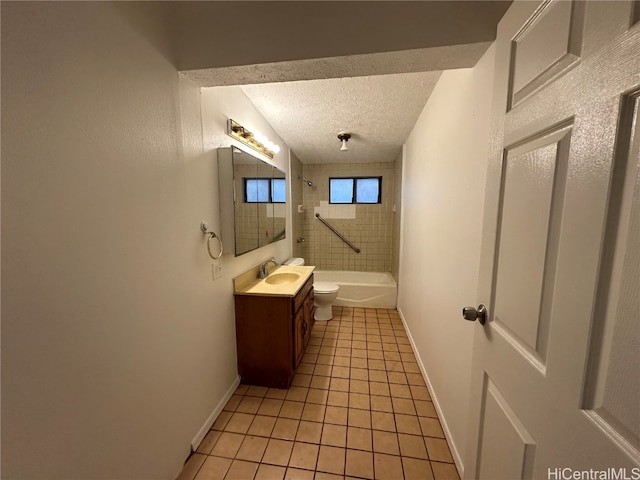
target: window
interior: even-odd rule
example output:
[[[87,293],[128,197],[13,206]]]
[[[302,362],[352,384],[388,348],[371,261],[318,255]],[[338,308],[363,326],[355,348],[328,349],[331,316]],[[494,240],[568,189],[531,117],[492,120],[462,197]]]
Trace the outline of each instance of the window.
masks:
[[[382,177],[347,177],[343,178],[329,178],[329,203],[334,204],[374,204],[381,203],[381,183]]]
[[[245,203],[285,203],[286,197],[286,186],[285,179],[281,178],[244,178],[245,194]]]

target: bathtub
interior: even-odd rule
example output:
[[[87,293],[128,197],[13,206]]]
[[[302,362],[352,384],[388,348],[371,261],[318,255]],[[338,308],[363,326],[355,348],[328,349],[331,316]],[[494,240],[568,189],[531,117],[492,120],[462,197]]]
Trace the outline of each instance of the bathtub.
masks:
[[[380,308],[396,308],[397,292],[397,285],[392,275],[386,272],[329,271],[314,270],[314,280],[334,283],[339,286],[338,296],[333,305],[338,306]]]

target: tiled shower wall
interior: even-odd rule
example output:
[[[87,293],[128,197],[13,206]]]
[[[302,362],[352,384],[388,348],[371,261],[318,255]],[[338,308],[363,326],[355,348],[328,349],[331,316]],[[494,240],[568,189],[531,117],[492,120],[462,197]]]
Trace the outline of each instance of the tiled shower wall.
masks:
[[[293,205],[293,215],[298,217],[303,226],[303,256],[309,265],[313,265],[322,270],[340,270],[390,272],[392,260],[394,181],[395,164],[391,162],[379,163],[321,164],[303,164],[303,175],[314,183],[313,189],[303,183],[303,195],[304,213],[297,213],[297,205]],[[382,176],[382,204],[343,206],[345,205],[329,205],[329,177],[348,177],[351,176]],[[361,249],[360,253],[355,252],[315,217],[317,210],[331,224],[357,247]]]

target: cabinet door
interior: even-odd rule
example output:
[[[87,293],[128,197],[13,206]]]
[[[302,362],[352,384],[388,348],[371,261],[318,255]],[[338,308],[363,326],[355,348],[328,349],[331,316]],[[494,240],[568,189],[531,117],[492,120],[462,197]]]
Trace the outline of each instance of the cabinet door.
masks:
[[[296,368],[300,362],[302,355],[304,351],[305,335],[305,317],[304,313],[306,309],[305,310],[304,306],[296,312],[294,319],[294,363],[294,368]]]
[[[309,341],[314,320],[314,309],[313,292],[312,290],[305,300],[302,310],[304,311],[304,345],[305,349]]]

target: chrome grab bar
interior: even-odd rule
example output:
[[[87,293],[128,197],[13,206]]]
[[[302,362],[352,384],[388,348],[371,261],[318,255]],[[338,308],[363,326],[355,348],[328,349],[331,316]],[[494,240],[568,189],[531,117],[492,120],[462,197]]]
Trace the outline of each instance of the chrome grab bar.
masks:
[[[339,232],[330,224],[318,213],[314,215],[324,224],[335,234],[352,249],[357,253],[361,253],[361,250],[355,246],[345,237]]]

